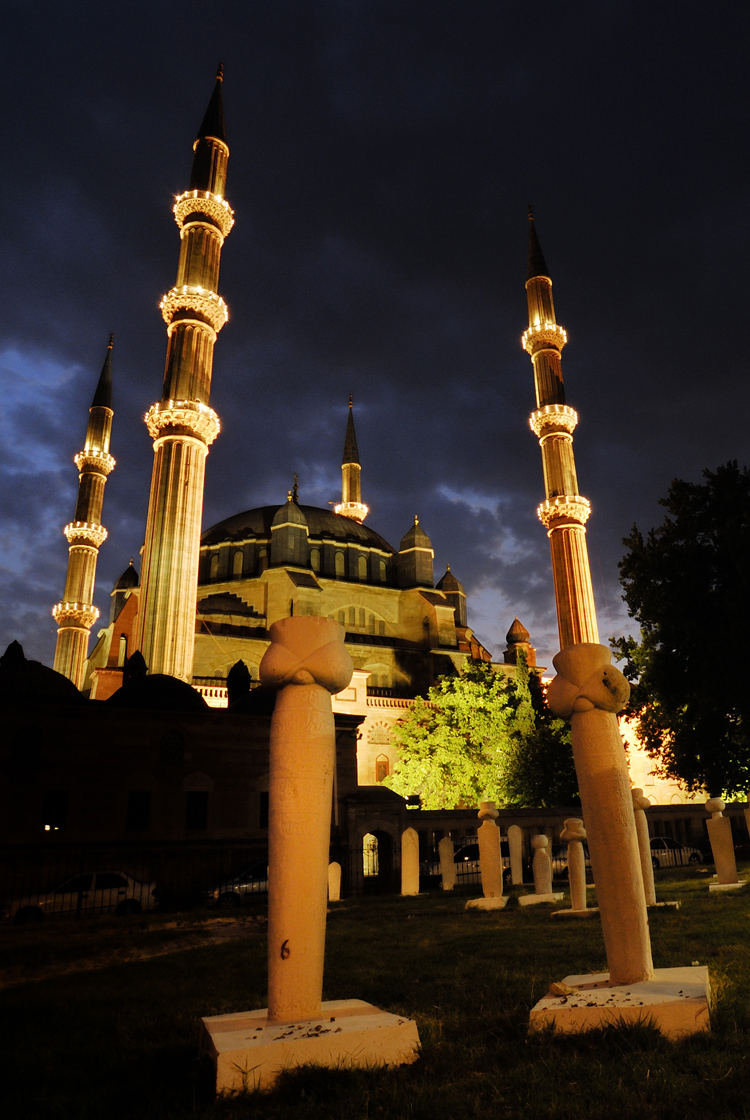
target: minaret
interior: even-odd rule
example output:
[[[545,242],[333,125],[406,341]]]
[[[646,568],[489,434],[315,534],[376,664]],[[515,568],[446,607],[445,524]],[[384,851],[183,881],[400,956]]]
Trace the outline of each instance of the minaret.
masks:
[[[534,371],[537,408],[530,417],[530,426],[539,439],[542,454],[546,499],[538,508],[538,516],[547,529],[550,541],[561,650],[578,643],[599,641],[584,525],[590,515],[590,502],[579,495],[574,458],[572,434],[578,420],[577,412],[566,404],[561,365],[561,351],[568,339],[565,330],[556,323],[552,294],[552,283],[537,236],[532,213],[529,208],[530,232],[527,289],[529,327],[522,337],[522,345],[531,357]]]
[[[104,363],[89,413],[89,420],[84,448],[74,459],[79,471],[79,488],[74,520],[64,528],[64,533],[70,545],[67,575],[63,600],[55,605],[51,613],[58,625],[54,669],[71,680],[78,689],[82,687],[91,626],[100,615],[93,601],[98,550],[108,533],[101,523],[104,490],[107,477],[116,464],[109,452],[112,418],[112,379],[111,358],[114,338],[110,336]]]
[[[217,293],[221,248],[233,224],[233,212],[224,197],[229,150],[226,142],[222,96],[223,71],[220,65],[213,93],[196,140],[189,190],[177,197],[173,211],[180,231],[181,247],[176,285],[163,299],[160,306],[167,327],[168,343],[162,400],[153,405],[145,417],[155,454],[142,567],[142,592],[136,642],[151,673],[165,673],[188,681],[192,674],[199,550],[205,466],[208,449],[220,430],[219,418],[209,406],[213,353],[217,334],[228,319],[227,307]]]
[[[335,514],[346,516],[360,523],[364,521],[368,513],[368,507],[361,502],[361,467],[360,463],[353,418],[353,398],[350,393],[349,402],[349,410],[344,449],[342,460],[342,501],[334,507]]]

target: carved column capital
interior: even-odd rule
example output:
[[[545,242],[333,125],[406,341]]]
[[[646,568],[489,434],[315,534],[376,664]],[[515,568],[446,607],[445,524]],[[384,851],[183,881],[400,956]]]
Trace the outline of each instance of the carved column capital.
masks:
[[[168,433],[164,429],[175,428],[195,436],[209,446],[220,432],[220,422],[217,414],[209,407],[197,401],[180,401],[168,400],[156,402],[145,415],[145,421],[150,435],[154,440]]]
[[[269,633],[271,644],[262,658],[259,671],[262,684],[267,687],[281,688],[287,685],[319,685],[332,694],[339,692],[349,684],[353,671],[353,663],[344,643],[345,630],[333,619],[309,616],[283,619],[271,625]]]
[[[630,695],[630,687],[622,672],[611,664],[611,654],[607,647],[592,643],[584,643],[567,648],[552,658],[557,675],[550,684],[547,695],[548,704],[553,714],[563,719],[570,719],[573,714],[598,709],[605,712],[616,713],[624,708]]]

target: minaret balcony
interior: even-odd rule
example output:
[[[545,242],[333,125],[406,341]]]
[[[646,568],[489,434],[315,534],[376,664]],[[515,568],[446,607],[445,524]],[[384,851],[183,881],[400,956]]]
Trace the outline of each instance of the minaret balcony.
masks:
[[[108,536],[107,530],[100,524],[81,521],[75,521],[65,526],[63,533],[71,545],[81,545],[99,549]]]
[[[221,427],[218,415],[208,406],[196,401],[167,400],[154,403],[144,417],[150,435],[155,440],[167,434],[173,434],[164,429],[177,429],[187,434],[195,436],[209,446],[218,435]]]
[[[74,461],[79,471],[90,470],[100,473],[106,476],[113,470],[116,464],[114,457],[107,453],[86,449],[75,455]]]
[[[351,502],[346,502],[334,505],[334,512],[338,515],[344,516],[354,520],[360,523],[364,521],[369,511],[369,507],[361,503]]]
[[[165,322],[171,327],[174,316],[179,311],[192,311],[202,316],[211,326],[217,334],[228,320],[228,309],[223,299],[211,290],[196,285],[183,285],[172,289],[163,297],[159,306]]]
[[[566,331],[556,323],[545,323],[531,326],[522,335],[522,346],[531,356],[538,350],[551,347],[561,351],[568,341]]]
[[[192,190],[177,196],[173,210],[176,222],[181,230],[186,218],[192,214],[200,213],[206,215],[221,231],[222,239],[228,235],[234,225],[234,212],[225,199],[206,191]]]
[[[531,428],[538,438],[554,432],[564,431],[571,434],[577,425],[578,421],[578,413],[568,405],[560,404],[551,404],[544,406],[531,414],[529,422]]]
[[[553,522],[562,521],[577,523],[583,527],[591,513],[591,503],[585,498],[579,495],[562,495],[545,500],[537,509],[537,515],[545,527],[549,529]]]
[[[100,613],[98,609],[91,604],[85,604],[60,601],[52,608],[52,616],[59,627],[69,626],[89,630],[99,617]]]

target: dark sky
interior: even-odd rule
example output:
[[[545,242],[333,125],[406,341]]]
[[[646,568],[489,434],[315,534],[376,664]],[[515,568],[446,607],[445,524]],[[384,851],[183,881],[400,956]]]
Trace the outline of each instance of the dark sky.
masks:
[[[192,143],[222,58],[230,158],[227,194],[237,221],[223,249],[220,290],[231,311],[215,350],[212,402],[224,427],[208,458],[204,526],[256,505],[283,502],[296,470],[303,502],[322,506],[338,498],[348,394],[353,393],[368,522],[397,547],[417,512],[434,545],[436,579],[449,563],[469,594],[469,622],[494,654],[518,614],[547,665],[557,646],[548,541],[534,510],[544,497],[539,446],[527,423],[534,401],[531,365],[519,342],[525,326],[526,206],[531,201],[554,286],[558,320],[569,332],[563,362],[568,401],[580,414],[574,443],[581,491],[593,504],[588,537],[602,640],[629,628],[616,575],[624,537],[634,521],[645,530],[664,516],[658,502],[673,477],[691,478],[732,458],[748,464],[747,264],[750,235],[747,47],[750,9],[739,3],[492,0],[232,0],[113,4],[26,2],[6,7],[1,55],[5,184],[2,221],[0,648],[17,637],[29,655],[51,664],[56,636],[50,608],[62,595],[68,554],[61,527],[73,517],[78,476],[71,458],[83,445],[88,410],[111,330],[115,332],[114,470],[106,489],[96,602],[107,620],[111,585],[142,544],[153,454],[142,416],[160,394],[167,334],[157,304],[175,280],[179,240],[170,205],[188,183]]]

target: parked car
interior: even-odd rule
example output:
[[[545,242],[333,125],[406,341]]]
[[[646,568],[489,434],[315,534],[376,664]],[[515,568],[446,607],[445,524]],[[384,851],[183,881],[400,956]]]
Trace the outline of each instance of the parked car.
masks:
[[[568,845],[565,843],[554,847],[551,852],[552,872],[554,878],[560,878],[566,880],[569,878],[568,864]],[[587,844],[584,840],[582,843],[585,860],[586,879],[590,882],[592,878],[591,863]]]
[[[264,895],[268,893],[268,863],[267,859],[255,863],[231,879],[224,879],[206,892],[206,900],[208,904],[223,907],[235,907]]]
[[[474,840],[463,844],[456,849],[454,855],[454,862],[456,866],[456,886],[468,885],[481,883],[481,876],[478,841]],[[433,884],[437,885],[441,876],[440,863],[439,859],[433,859],[425,862],[420,866],[420,876],[427,885]],[[509,847],[507,839],[501,839],[500,845],[503,868],[503,879],[506,886],[510,885],[511,877]]]
[[[686,846],[668,837],[653,837],[650,842],[653,868],[658,869],[665,867],[670,867],[699,864],[703,862],[703,856],[699,849]]]
[[[120,871],[96,871],[76,875],[49,891],[28,894],[14,900],[4,907],[4,916],[18,922],[40,922],[47,916],[114,912],[118,915],[135,914],[155,909],[157,903],[155,883],[141,883]]]

